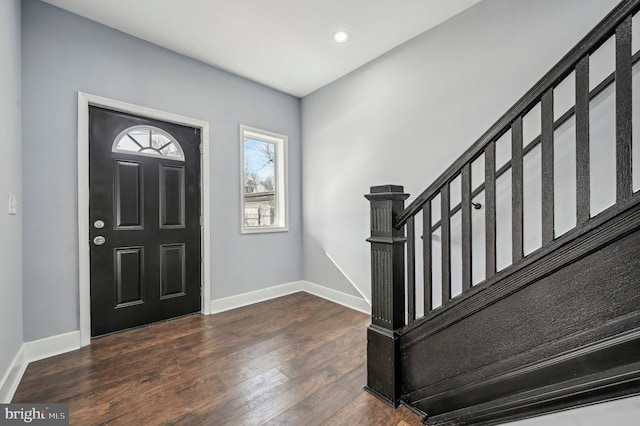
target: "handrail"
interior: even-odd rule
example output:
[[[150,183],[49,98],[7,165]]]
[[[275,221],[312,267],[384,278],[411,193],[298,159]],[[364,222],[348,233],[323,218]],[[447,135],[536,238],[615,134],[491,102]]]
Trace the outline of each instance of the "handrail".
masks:
[[[608,38],[614,34],[617,26],[628,16],[636,12],[640,7],[640,0],[624,0],[591,31],[521,98],[492,126],[450,166],[397,217],[395,225],[398,229],[405,225],[410,217],[415,216],[427,202],[434,198],[443,186],[454,179],[460,172],[464,165],[473,161],[480,156],[487,145],[496,140],[506,132],[514,120],[530,111],[541,98],[545,92],[559,83],[571,73],[579,60],[598,49]]]
[[[597,85],[589,94],[589,100],[593,100],[599,95],[612,85],[615,80],[615,72],[612,72]],[[575,115],[575,106],[572,106],[553,123],[553,127],[554,131],[558,129],[568,121],[572,117]],[[523,148],[522,154],[524,156],[533,150],[541,141],[541,136],[539,135]],[[511,159],[496,171],[496,180],[509,170],[511,166]],[[475,198],[484,190],[485,186],[483,181],[471,192],[471,199]],[[459,203],[450,208],[450,216],[452,216],[461,210],[463,204]],[[640,50],[632,56],[632,64],[634,65],[640,62]],[[431,228],[433,233],[440,227],[440,221],[437,221]]]

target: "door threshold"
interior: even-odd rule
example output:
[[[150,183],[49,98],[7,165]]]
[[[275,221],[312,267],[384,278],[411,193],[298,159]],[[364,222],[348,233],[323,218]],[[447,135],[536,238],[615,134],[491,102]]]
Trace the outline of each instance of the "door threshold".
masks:
[[[172,321],[192,316],[199,315],[203,315],[201,311],[197,311],[195,312],[186,314],[162,320],[157,321],[150,323],[124,329],[115,331],[108,333],[96,336],[92,336],[91,341],[105,337],[114,335],[124,333],[135,330],[145,328]]]

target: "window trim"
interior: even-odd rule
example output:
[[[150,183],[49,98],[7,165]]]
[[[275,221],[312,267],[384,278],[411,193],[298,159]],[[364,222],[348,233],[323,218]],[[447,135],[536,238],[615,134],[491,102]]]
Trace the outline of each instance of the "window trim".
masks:
[[[240,125],[239,129],[240,167],[240,214],[241,234],[255,234],[279,232],[285,232],[289,231],[288,217],[289,217],[288,168],[288,136],[244,125]],[[275,145],[276,158],[275,173],[276,183],[275,196],[278,213],[276,225],[255,227],[246,227],[245,222],[245,208],[244,189],[245,185],[244,178],[245,165],[244,144],[247,139],[251,139],[271,143]]]

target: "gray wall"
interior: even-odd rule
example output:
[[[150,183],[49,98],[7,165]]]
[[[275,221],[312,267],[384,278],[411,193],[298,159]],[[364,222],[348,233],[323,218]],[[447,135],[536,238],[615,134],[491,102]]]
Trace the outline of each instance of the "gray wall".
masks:
[[[441,25],[417,37],[337,81],[305,97],[302,101],[304,262],[306,277],[325,286],[343,290],[348,282],[327,259],[324,253],[328,253],[363,295],[370,296],[369,246],[365,242],[369,232],[368,203],[363,197],[371,185],[400,184],[415,198],[485,131],[583,36],[617,4],[617,0],[588,1],[578,0],[486,0]]]
[[[14,216],[8,215],[7,205],[8,193],[17,194],[18,202],[22,202],[21,153],[21,65],[20,0],[9,0],[0,2],[0,58],[2,58],[2,71],[0,75],[0,157],[0,382],[23,342],[22,329],[22,241],[21,228],[22,206],[18,205],[18,214]]]
[[[28,341],[79,329],[78,294],[77,189],[77,92],[81,91],[207,121],[211,124],[210,142],[211,147],[212,253],[211,259],[212,295],[216,299],[302,279],[301,238],[301,220],[300,115],[299,100],[108,28],[35,0],[24,0],[23,5],[23,40],[24,164],[23,173],[24,195],[24,339]],[[290,231],[285,234],[240,235],[239,152],[238,131],[239,123],[289,135]]]

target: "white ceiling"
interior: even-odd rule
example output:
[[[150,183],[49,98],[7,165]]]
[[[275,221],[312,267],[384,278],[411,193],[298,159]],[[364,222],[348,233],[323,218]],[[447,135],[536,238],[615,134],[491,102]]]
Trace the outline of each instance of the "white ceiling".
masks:
[[[421,33],[439,24],[481,0],[42,0],[48,3],[182,54],[297,97],[302,97],[333,81]],[[348,30],[351,34],[351,40],[343,45],[333,42],[333,33],[338,30]]]

